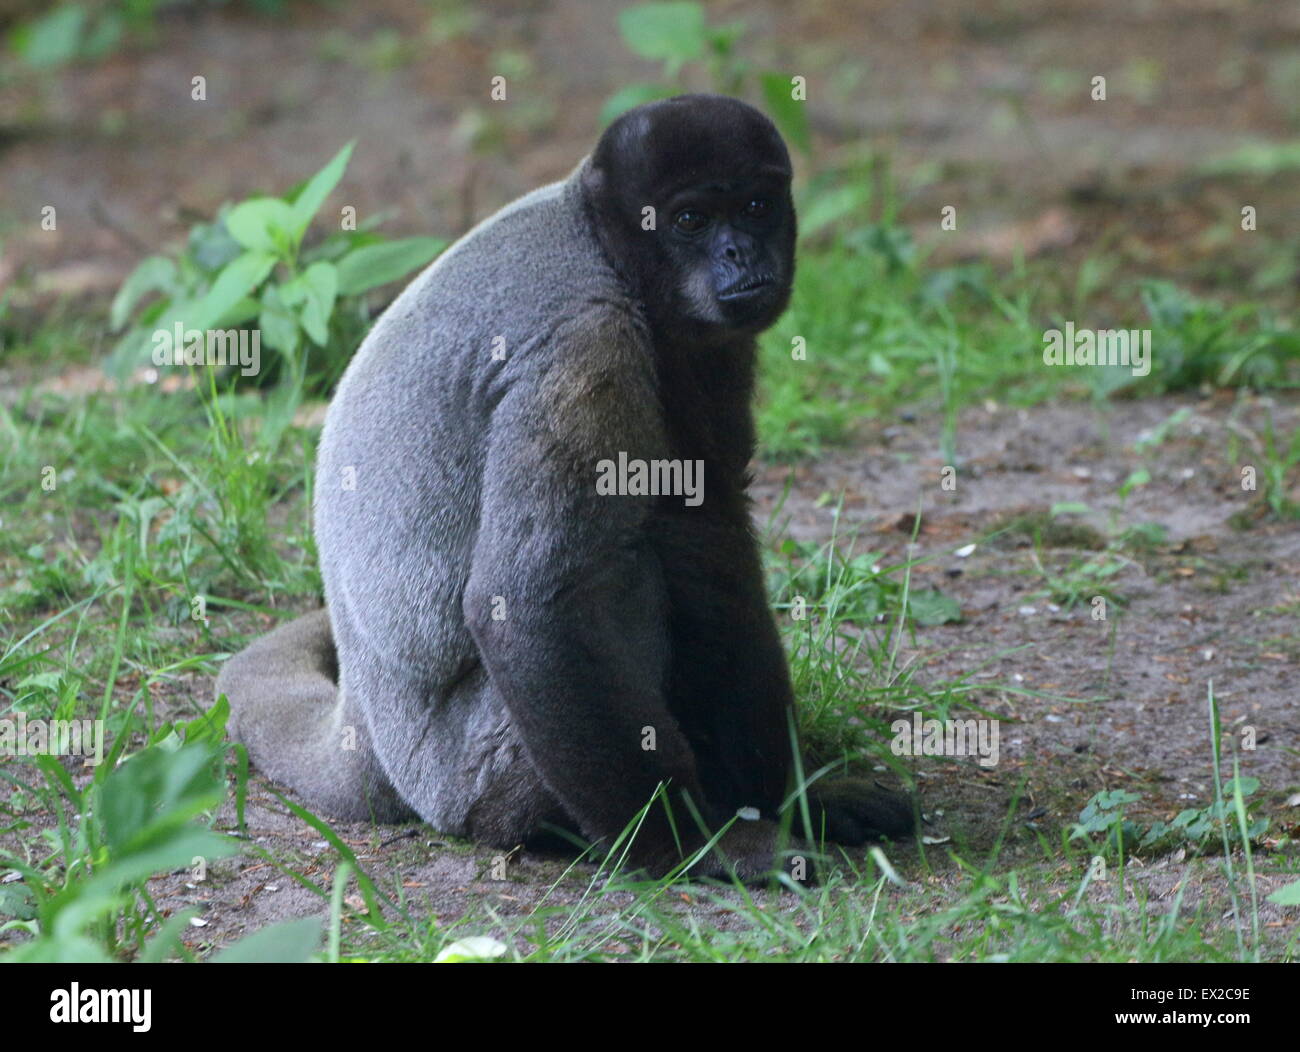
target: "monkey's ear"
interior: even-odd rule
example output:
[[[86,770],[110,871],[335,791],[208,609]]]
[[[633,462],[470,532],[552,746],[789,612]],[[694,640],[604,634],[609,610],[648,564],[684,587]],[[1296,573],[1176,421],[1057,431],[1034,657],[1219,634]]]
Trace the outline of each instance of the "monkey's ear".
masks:
[[[584,191],[590,200],[596,200],[603,196],[607,182],[606,174],[602,167],[598,167],[594,159],[589,157],[585,163],[581,178],[581,184]]]

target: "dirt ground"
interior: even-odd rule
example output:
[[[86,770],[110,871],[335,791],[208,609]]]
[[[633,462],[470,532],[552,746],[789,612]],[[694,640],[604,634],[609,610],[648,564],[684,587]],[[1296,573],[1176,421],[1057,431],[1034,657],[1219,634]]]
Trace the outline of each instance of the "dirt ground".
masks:
[[[974,765],[946,765],[923,774],[922,793],[939,795],[950,824],[984,825],[1007,808],[1018,774],[1030,774],[1029,803],[1059,820],[1072,819],[1088,796],[1103,788],[1136,788],[1151,795],[1159,818],[1173,808],[1205,806],[1212,791],[1206,689],[1212,681],[1225,727],[1255,726],[1261,747],[1243,756],[1243,769],[1269,787],[1283,826],[1296,825],[1300,812],[1280,806],[1300,772],[1300,738],[1290,718],[1300,691],[1300,637],[1295,628],[1300,593],[1300,531],[1292,524],[1260,523],[1243,530],[1229,520],[1256,505],[1258,495],[1240,490],[1240,464],[1227,462],[1229,430],[1256,431],[1267,413],[1278,427],[1296,427],[1296,407],[1262,399],[1233,408],[1227,400],[1163,399],[1116,403],[1102,412],[1080,405],[1019,410],[990,407],[965,414],[958,438],[967,459],[955,492],[941,492],[931,427],[923,422],[885,425],[865,448],[826,457],[797,471],[786,532],[799,539],[824,541],[833,533],[833,503],[815,507],[819,493],[845,494],[840,535],[855,521],[863,526],[856,550],[884,551],[886,563],[905,559],[916,508],[923,505],[923,525],[913,555],[933,560],[913,569],[913,588],[938,587],[961,603],[963,622],[921,630],[904,655],[925,662],[926,676],[954,678],[979,665],[975,678],[1041,692],[1054,700],[1017,698],[992,689],[979,703],[1013,724],[1005,730],[1003,760],[994,776]],[[1114,580],[1125,607],[1096,622],[1086,602],[1068,610],[1040,595],[1031,538],[1025,533],[1002,534],[963,559],[952,554],[1020,516],[1033,516],[1066,502],[1082,502],[1093,510],[1082,519],[1099,532],[1150,522],[1166,526],[1167,542],[1140,556]],[[1133,444],[1184,405],[1193,411],[1172,437],[1143,459]],[[1129,473],[1145,465],[1153,478],[1122,506],[1116,492]],[[769,504],[784,486],[784,468],[767,470],[758,491]],[[1054,546],[1049,534],[1040,558],[1050,567],[1087,550]]]
[[[990,685],[979,703],[1004,720],[1001,764],[991,772],[962,761],[920,760],[915,769],[930,836],[981,849],[995,841],[1022,776],[1028,788],[1004,846],[1008,864],[1034,857],[1035,828],[1053,835],[1101,787],[1141,791],[1141,816],[1168,818],[1185,806],[1205,806],[1211,794],[1206,687],[1212,679],[1227,726],[1256,726],[1259,749],[1242,755],[1243,770],[1260,778],[1274,832],[1300,833],[1300,810],[1287,802],[1300,781],[1294,711],[1300,680],[1300,534],[1292,524],[1229,522],[1252,502],[1227,455],[1231,430],[1257,432],[1269,411],[1280,433],[1297,426],[1296,401],[1185,398],[1013,410],[987,406],[965,412],[957,429],[962,468],[956,492],[939,490],[934,416],[868,422],[862,444],[795,467],[760,465],[756,512],[765,521],[793,470],[782,520],[794,538],[824,542],[834,527],[823,494],[844,495],[844,526],[860,525],[859,547],[902,558],[919,499],[924,508],[916,582],[936,585],[962,605],[963,622],[922,630],[902,653],[936,681],[968,673]],[[656,73],[621,48],[611,6],[591,0],[501,2],[473,32],[390,69],[362,57],[375,42],[419,35],[425,8],[397,0],[303,8],[273,34],[257,18],[219,9],[177,9],[162,17],[163,46],[127,52],[32,91],[0,87],[0,286],[9,285],[13,310],[38,315],[59,297],[108,294],[136,262],[227,200],[288,187],[318,168],[347,137],[361,139],[342,191],[363,216],[386,209],[393,234],[456,233],[516,194],[567,172],[591,143],[601,102],[621,83]],[[1280,60],[1300,43],[1300,6],[1229,0],[813,3],[711,3],[712,20],[747,19],[759,65],[823,70],[815,122],[820,163],[831,164],[858,140],[888,151],[901,172],[933,167],[933,178],[901,202],[903,220],[928,225],[941,203],[961,202],[961,233],[940,255],[1009,261],[1018,251],[1074,262],[1103,246],[1140,272],[1175,277],[1202,291],[1228,290],[1254,273],[1250,249],[1228,251],[1209,231],[1236,213],[1247,190],[1272,238],[1300,239],[1293,180],[1265,174],[1230,186],[1200,173],[1201,162],[1252,142],[1295,138],[1285,78],[1300,75]],[[1118,578],[1127,607],[1102,624],[1038,598],[1027,539],[982,540],[1011,516],[1079,500],[1095,509],[1089,522],[1105,531],[1120,482],[1143,463],[1153,476],[1123,507],[1120,523],[1162,522],[1170,537]],[[508,918],[540,901],[575,902],[583,881],[548,890],[565,864],[526,853],[512,861],[508,883],[485,879],[491,853],[431,833],[337,825],[374,877],[444,920],[490,906]],[[207,925],[189,932],[195,948],[215,946],[283,917],[324,911],[319,900],[251,853],[214,865],[210,881],[194,887],[182,873],[155,879],[150,890],[169,909],[198,906]],[[461,115],[486,108],[486,83],[501,48],[530,57],[529,94],[552,104],[534,120],[506,124],[499,152],[474,151]],[[255,781],[248,822],[255,841],[309,875],[329,874],[335,855],[315,832],[292,817]],[[1132,442],[1184,405],[1192,417],[1145,459]],[[1161,900],[1178,881],[1177,869],[1155,860],[1143,877]],[[1110,75],[1110,102],[1089,102],[1085,86],[1096,71]],[[196,72],[209,77],[209,108],[196,111],[188,87]],[[60,208],[57,232],[40,232],[30,218],[52,201]],[[212,681],[196,676],[177,685],[191,698],[210,699]],[[1007,693],[1005,683],[1046,697]]]
[[[507,0],[493,4],[464,36],[428,45],[428,7],[401,0],[337,6],[301,4],[281,23],[230,10],[183,5],[163,11],[158,46],[134,48],[36,87],[27,79],[0,86],[1,234],[0,287],[13,280],[13,308],[49,304],[55,295],[111,292],[141,255],[183,235],[196,216],[209,216],[222,201],[290,187],[320,166],[351,135],[360,143],[341,187],[361,217],[388,211],[394,232],[455,234],[517,194],[568,173],[592,142],[600,105],[619,85],[658,78],[658,67],[628,54],[618,37],[614,6],[595,0]],[[939,245],[942,255],[1010,260],[1017,251],[1077,260],[1102,243],[1148,273],[1165,273],[1204,288],[1250,276],[1253,256],[1224,246],[1219,225],[1237,215],[1244,196],[1201,172],[1203,163],[1253,143],[1294,139],[1300,98],[1300,6],[1242,0],[1016,0],[809,1],[798,3],[711,2],[711,22],[745,21],[747,54],[757,67],[807,72],[815,90],[816,165],[829,168],[863,145],[886,152],[904,178],[901,216],[931,231],[944,203],[959,207],[958,231]],[[1263,236],[1300,242],[1293,176],[1286,172],[1246,180]],[[515,108],[491,112],[486,85],[510,53],[524,58]],[[58,230],[44,232],[33,219],[50,202],[59,208]],[[190,101],[190,78],[201,73],[208,80],[208,101]],[[1108,76],[1106,102],[1091,101],[1088,85],[1097,74]],[[497,147],[474,146],[486,121]]]
[[[1212,680],[1224,723],[1239,740],[1243,725],[1254,726],[1258,748],[1239,752],[1243,773],[1259,778],[1264,788],[1256,812],[1273,822],[1258,859],[1265,870],[1270,842],[1300,833],[1300,735],[1293,718],[1300,687],[1300,530],[1260,520],[1242,529],[1230,519],[1252,523],[1259,495],[1240,491],[1240,463],[1228,461],[1229,431],[1249,435],[1269,413],[1278,429],[1300,425],[1300,408],[1270,399],[1172,398],[1116,404],[1100,412],[1086,405],[1013,410],[990,405],[963,415],[957,432],[964,465],[955,493],[940,491],[932,431],[925,421],[880,423],[863,447],[794,467],[764,466],[755,485],[757,519],[769,519],[793,470],[794,485],[778,520],[794,538],[821,543],[856,533],[855,551],[880,551],[888,563],[906,558],[918,502],[924,519],[912,556],[928,560],[913,570],[913,587],[937,586],[961,604],[963,622],[922,629],[902,650],[902,660],[922,662],[922,683],[970,674],[989,685],[974,700],[1001,720],[1001,762],[992,770],[960,757],[910,760],[926,822],[931,884],[954,885],[961,873],[947,856],[949,842],[969,857],[982,857],[1003,833],[1002,864],[1034,864],[1040,833],[1054,843],[1095,791],[1124,787],[1143,796],[1129,814],[1146,824],[1213,801],[1206,688]],[[583,866],[557,886],[566,861],[524,852],[510,859],[507,881],[492,879],[488,869],[499,852],[439,837],[425,827],[396,828],[343,823],[334,825],[381,887],[445,922],[465,915],[518,917],[542,901],[561,907],[582,901],[593,869]],[[1144,522],[1164,524],[1168,540],[1140,558],[1113,583],[1126,602],[1103,622],[1093,621],[1087,604],[1067,610],[1036,597],[1029,537],[1010,533],[985,541],[1012,516],[1045,511],[1057,502],[1084,502],[1094,510],[1085,520],[1100,532]],[[324,912],[322,901],[250,853],[214,864],[207,882],[194,886],[183,873],[154,880],[150,891],[172,909],[198,907],[207,926],[190,933],[195,948],[213,947],[277,919]],[[257,778],[250,792],[249,835],[280,860],[320,880],[332,871],[336,855],[312,828],[289,816]],[[1148,856],[1131,870],[1161,910],[1184,878],[1180,853]],[[1183,406],[1192,412],[1156,451],[1140,455],[1133,444]],[[1223,886],[1209,878],[1182,887],[1186,909],[1218,900]],[[1119,509],[1116,490],[1129,473],[1145,464],[1153,478]],[[888,853],[906,879],[924,875],[913,843]],[[180,695],[210,697],[212,680],[197,676],[176,686]],[[727,924],[727,916],[699,903],[683,903],[682,910],[710,910],[709,924]],[[1292,879],[1268,874],[1260,879],[1261,897]],[[1263,923],[1281,923],[1281,908],[1261,903]],[[1045,564],[1080,551],[1044,548]],[[837,526],[831,510],[842,494],[844,511]],[[973,542],[977,550],[963,559],[954,552]],[[1063,891],[1080,876],[1061,873]],[[222,817],[233,828],[232,807]]]

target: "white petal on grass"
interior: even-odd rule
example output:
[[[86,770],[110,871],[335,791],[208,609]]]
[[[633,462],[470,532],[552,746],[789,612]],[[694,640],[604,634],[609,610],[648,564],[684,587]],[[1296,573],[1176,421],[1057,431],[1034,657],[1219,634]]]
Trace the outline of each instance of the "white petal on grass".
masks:
[[[491,937],[481,936],[471,936],[452,943],[441,951],[435,959],[435,963],[456,963],[480,960],[490,960],[504,955],[508,947],[502,942]]]

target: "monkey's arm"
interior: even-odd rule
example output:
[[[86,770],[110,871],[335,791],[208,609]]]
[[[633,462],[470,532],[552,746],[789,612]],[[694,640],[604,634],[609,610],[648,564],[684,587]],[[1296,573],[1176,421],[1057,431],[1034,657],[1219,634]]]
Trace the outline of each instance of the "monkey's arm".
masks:
[[[730,810],[750,806],[773,816],[786,792],[793,747],[788,719],[793,701],[785,654],[767,601],[758,548],[750,527],[748,508],[739,493],[725,494],[719,482],[710,490],[706,484],[705,501],[727,501],[729,513],[699,516],[684,508],[659,525],[658,543],[671,570],[668,583],[672,615],[672,666],[669,692],[696,752],[705,792],[711,801]]]
[[[697,808],[704,808],[693,752],[665,703],[667,664],[666,592],[661,565],[642,532],[653,497],[598,494],[597,467],[599,461],[664,456],[662,429],[652,375],[629,323],[615,319],[591,324],[557,345],[546,369],[519,379],[494,410],[482,492],[479,532],[464,600],[465,617],[488,673],[502,697],[535,769],[587,836],[609,842],[650,799],[660,782],[670,782],[674,798],[688,791]],[[636,861],[655,864],[673,853],[673,837],[662,806],[656,804],[637,838]],[[674,817],[687,845],[695,827],[686,808],[674,806]]]
[[[724,810],[750,805],[774,820],[792,786],[790,766],[794,750],[790,721],[794,702],[784,649],[768,602],[758,546],[750,528],[747,508],[737,508],[735,514],[680,526],[681,535],[665,538],[675,552],[669,590],[673,615],[673,670],[670,691],[694,748],[706,797]],[[874,838],[904,836],[914,827],[910,800],[861,778],[822,777],[807,792],[812,836],[852,846]],[[805,832],[801,806],[795,801],[793,829],[801,837]]]

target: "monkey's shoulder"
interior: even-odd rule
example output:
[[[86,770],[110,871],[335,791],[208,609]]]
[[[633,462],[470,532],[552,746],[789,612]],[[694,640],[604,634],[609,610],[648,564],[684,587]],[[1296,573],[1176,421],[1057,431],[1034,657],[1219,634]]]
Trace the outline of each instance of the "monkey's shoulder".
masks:
[[[608,288],[612,274],[604,259],[582,205],[578,183],[572,178],[539,188],[501,208],[472,228],[417,278],[412,287],[413,295],[431,303],[470,304],[486,317],[502,306],[516,316],[522,314],[552,317],[570,300],[594,288]]]
[[[504,426],[511,435],[540,442],[557,462],[598,460],[610,455],[610,449],[659,448],[664,444],[663,412],[657,386],[652,347],[639,318],[617,304],[574,301],[572,314],[556,320],[546,334],[496,366],[490,376],[480,376],[482,384],[496,391],[484,400],[493,405],[494,433]]]

